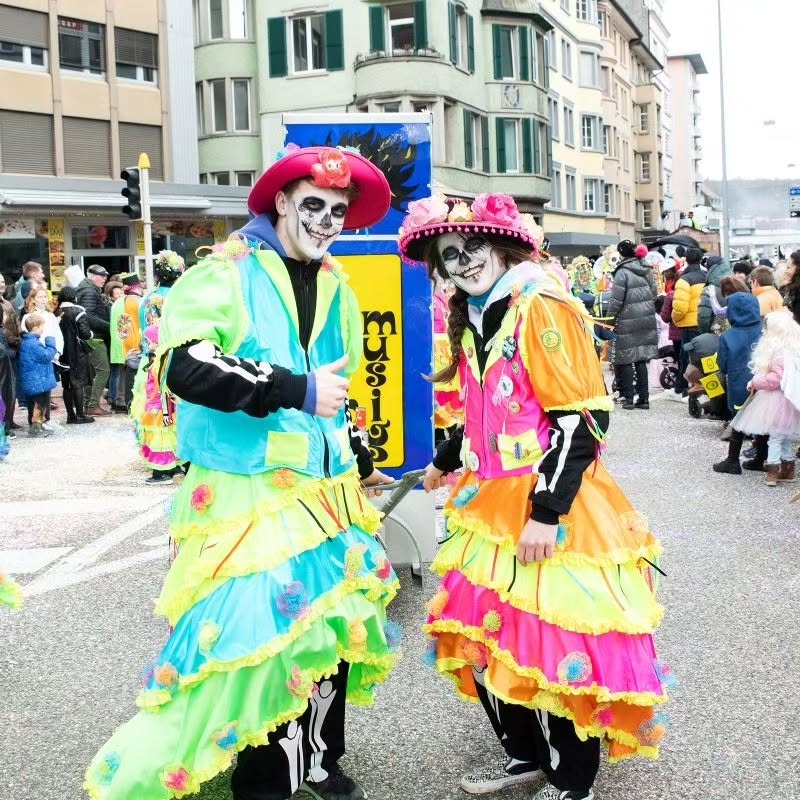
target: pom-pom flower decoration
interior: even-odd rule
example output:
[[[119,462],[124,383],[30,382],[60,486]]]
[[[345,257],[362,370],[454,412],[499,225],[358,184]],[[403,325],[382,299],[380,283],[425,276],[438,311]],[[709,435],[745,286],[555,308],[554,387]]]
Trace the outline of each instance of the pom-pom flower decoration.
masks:
[[[441,616],[449,600],[449,594],[447,590],[441,587],[425,606],[430,616],[437,618]]]
[[[641,259],[647,256],[648,252],[648,247],[644,244],[638,244],[635,249],[635,254],[637,258]]]
[[[444,195],[436,194],[429,197],[410,202],[407,209],[407,215],[403,224],[404,229],[408,230],[435,223],[444,222],[447,218],[450,210]]]
[[[154,673],[154,680],[160,687],[170,689],[174,687],[178,680],[178,672],[175,666],[170,663],[166,663],[157,668]]]
[[[234,750],[239,740],[236,728],[237,724],[234,722],[228,725],[220,731],[213,735],[212,739],[216,745],[222,749],[228,751]]]
[[[174,792],[185,792],[189,786],[190,778],[188,770],[185,767],[181,766],[173,770],[168,770],[163,777],[163,783],[166,788]]]
[[[470,640],[462,648],[464,657],[470,665],[478,669],[483,669],[487,666],[488,660],[487,652],[485,646],[478,642]]]
[[[118,753],[114,752],[107,755],[100,763],[97,769],[97,778],[99,783],[106,785],[110,783],[113,779],[120,766],[120,757]]]
[[[653,746],[658,745],[662,740],[666,734],[668,723],[668,719],[666,715],[663,711],[659,711],[654,714],[652,719],[642,723],[637,732],[637,737],[642,744]]]
[[[296,581],[287,585],[284,590],[279,596],[276,603],[280,613],[289,618],[295,620],[301,619],[309,613],[310,604],[307,589],[302,581]]]
[[[605,703],[597,706],[592,715],[592,721],[597,725],[604,728],[610,727],[614,721],[614,715],[610,704]]]
[[[305,699],[310,698],[314,689],[314,683],[310,676],[302,672],[299,666],[295,664],[292,669],[291,677],[286,683],[287,688],[292,695],[299,699]]]
[[[208,656],[219,638],[222,629],[218,624],[208,619],[202,624],[198,639],[200,653]]]
[[[672,688],[676,686],[678,681],[671,668],[659,660],[654,660],[654,666],[660,682],[665,688]]]
[[[435,667],[437,660],[437,639],[430,639],[428,642],[422,657],[422,661],[426,666]]]
[[[495,610],[490,610],[484,616],[482,622],[483,628],[490,633],[497,633],[501,630],[502,624],[502,618],[499,612]]]
[[[500,193],[484,194],[477,195],[472,204],[472,210],[475,221],[507,227],[518,228],[524,227],[524,222],[520,214],[515,201],[511,196]]]
[[[591,676],[592,670],[592,663],[587,653],[575,651],[569,654],[560,662],[557,668],[558,679],[561,684],[578,683],[585,682]]]
[[[469,486],[463,487],[453,499],[453,505],[458,508],[462,508],[475,498],[478,492],[477,484]]]
[[[387,558],[383,557],[376,563],[376,575],[382,580],[386,581],[391,577],[392,573],[391,565]]]
[[[287,143],[282,149],[277,152],[276,156],[276,160],[279,160],[289,155],[302,149],[300,146],[294,143]]]
[[[364,554],[367,548],[363,545],[355,545],[348,548],[345,554],[344,563],[344,573],[346,579],[355,579],[363,569],[365,564]]]
[[[172,269],[182,272],[184,271],[185,265],[184,259],[176,252],[172,250],[160,250],[156,257],[155,261],[167,266]]]
[[[350,648],[358,652],[365,650],[367,641],[368,633],[366,628],[362,620],[358,619],[353,622],[349,625],[349,636]]]
[[[471,208],[463,201],[455,203],[447,216],[447,221],[454,223],[466,223],[474,221],[475,216]]]
[[[190,500],[192,507],[196,512],[201,514],[205,513],[210,506],[214,501],[214,493],[212,488],[207,484],[200,484],[193,491]]]
[[[297,475],[291,470],[285,468],[281,468],[274,471],[272,475],[272,483],[276,488],[285,490],[294,488],[297,483]]]
[[[338,188],[343,189],[349,187],[351,180],[351,171],[347,158],[340,150],[332,148],[325,148],[319,152],[319,163],[311,166],[311,175],[316,185],[322,188]]]
[[[390,651],[397,650],[402,641],[403,633],[402,627],[396,622],[389,620],[384,624],[384,633],[387,645]]]

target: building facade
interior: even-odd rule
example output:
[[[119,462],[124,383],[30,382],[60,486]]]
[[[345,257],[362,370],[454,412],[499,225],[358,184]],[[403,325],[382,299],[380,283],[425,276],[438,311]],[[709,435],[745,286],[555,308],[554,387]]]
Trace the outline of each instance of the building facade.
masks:
[[[707,71],[701,55],[696,54],[670,55],[668,59],[668,70],[672,88],[671,97],[673,164],[673,216],[685,213],[704,203],[702,192],[703,183],[702,168],[702,137],[699,75],[706,75]]]
[[[173,246],[191,256],[197,244],[210,244],[230,227],[232,214],[242,215],[244,203],[240,196],[203,197],[196,188],[197,170],[195,118],[191,94],[193,66],[191,38],[181,34],[181,13],[191,14],[190,0],[57,0],[0,0],[0,271],[13,280],[26,260],[41,261],[54,288],[61,286],[66,265],[100,263],[114,273],[140,266],[144,250],[141,228],[122,214],[120,170],[137,164],[140,152],[147,152],[151,165],[154,248]]]
[[[550,27],[537,0],[417,0],[413,2],[365,2],[361,0],[335,0],[309,8],[307,0],[289,0],[279,5],[258,0],[194,0],[197,116],[200,130],[199,178],[209,183],[247,185],[253,174],[272,162],[284,143],[283,113],[431,112],[433,123],[434,190],[468,198],[487,191],[506,192],[519,199],[521,208],[541,219],[550,194],[550,136],[547,100],[548,75],[544,41]]]

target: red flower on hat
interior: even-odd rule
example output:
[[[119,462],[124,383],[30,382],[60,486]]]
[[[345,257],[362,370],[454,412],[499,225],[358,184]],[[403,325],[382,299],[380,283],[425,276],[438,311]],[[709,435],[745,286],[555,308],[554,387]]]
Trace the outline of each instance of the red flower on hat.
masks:
[[[351,180],[351,171],[346,156],[339,150],[332,148],[326,148],[319,152],[319,163],[311,166],[311,175],[316,185],[322,188],[338,188],[343,189],[349,187]]]
[[[509,195],[498,193],[491,194],[479,194],[473,202],[472,209],[476,221],[512,228],[523,228],[522,218],[515,202]]]

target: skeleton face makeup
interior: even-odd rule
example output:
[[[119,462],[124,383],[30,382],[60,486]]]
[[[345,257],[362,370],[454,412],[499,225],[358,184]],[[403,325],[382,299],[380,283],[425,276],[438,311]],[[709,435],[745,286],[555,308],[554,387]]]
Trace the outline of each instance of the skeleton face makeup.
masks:
[[[282,193],[278,196],[276,205],[279,216],[277,232],[289,256],[302,261],[320,260],[341,232],[349,204],[347,191],[317,187],[310,179],[299,184],[287,195]]]
[[[496,251],[485,238],[479,235],[452,232],[440,236],[437,242],[437,248],[445,268],[452,282],[470,295],[479,296],[490,290],[505,270]]]

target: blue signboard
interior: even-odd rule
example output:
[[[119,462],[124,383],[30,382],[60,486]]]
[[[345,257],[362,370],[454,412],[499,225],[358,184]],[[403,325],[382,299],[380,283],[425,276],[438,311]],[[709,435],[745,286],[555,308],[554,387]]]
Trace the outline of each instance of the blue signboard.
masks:
[[[431,171],[430,115],[426,114],[400,114],[298,115],[286,114],[283,121],[287,132],[285,142],[305,146],[353,147],[382,169],[391,187],[392,206],[385,219],[371,228],[339,237],[331,252],[343,263],[359,301],[363,319],[364,361],[352,382],[350,395],[353,415],[365,435],[378,468],[393,475],[428,465],[433,449],[433,386],[422,377],[432,372],[432,288],[424,269],[403,264],[397,251],[397,236],[408,202],[430,195]]]

